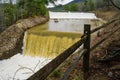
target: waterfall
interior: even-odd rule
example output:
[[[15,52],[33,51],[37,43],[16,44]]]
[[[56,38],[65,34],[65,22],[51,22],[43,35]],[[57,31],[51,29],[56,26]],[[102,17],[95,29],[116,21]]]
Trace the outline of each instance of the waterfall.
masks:
[[[70,47],[72,45],[79,40],[81,35],[77,33],[70,33],[56,32],[58,33],[54,32],[47,32],[49,31],[45,32],[43,31],[42,33],[42,30],[40,34],[39,32],[39,34],[30,32],[26,32],[24,39],[24,52],[23,50],[24,55],[37,56],[49,58],[53,58],[57,56],[61,53],[66,49]]]

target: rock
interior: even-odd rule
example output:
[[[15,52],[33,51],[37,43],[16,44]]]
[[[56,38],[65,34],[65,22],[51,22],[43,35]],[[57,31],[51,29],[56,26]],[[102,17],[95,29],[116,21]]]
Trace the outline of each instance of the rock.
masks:
[[[111,72],[109,72],[108,75],[109,77],[113,77],[113,73]]]

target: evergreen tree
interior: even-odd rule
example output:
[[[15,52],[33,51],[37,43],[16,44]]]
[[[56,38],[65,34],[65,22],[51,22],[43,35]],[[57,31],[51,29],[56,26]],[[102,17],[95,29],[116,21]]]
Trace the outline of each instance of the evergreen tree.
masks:
[[[13,0],[0,0],[0,30],[2,30],[7,26],[11,25],[12,24],[16,21],[20,19],[26,18],[29,17],[33,16],[31,17],[38,15],[42,15],[44,16],[47,12],[48,11],[45,5],[49,3],[49,2],[54,4],[54,1],[57,1],[55,0],[17,0],[16,4],[13,4]]]

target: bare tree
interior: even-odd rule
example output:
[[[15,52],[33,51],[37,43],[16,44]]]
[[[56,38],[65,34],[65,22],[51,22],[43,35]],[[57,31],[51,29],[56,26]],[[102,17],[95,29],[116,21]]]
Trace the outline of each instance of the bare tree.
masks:
[[[110,1],[114,7],[115,7],[120,10],[120,5],[119,7],[116,3],[115,5],[116,2],[114,2],[118,0],[110,0]],[[119,4],[120,4],[120,3],[119,2]]]

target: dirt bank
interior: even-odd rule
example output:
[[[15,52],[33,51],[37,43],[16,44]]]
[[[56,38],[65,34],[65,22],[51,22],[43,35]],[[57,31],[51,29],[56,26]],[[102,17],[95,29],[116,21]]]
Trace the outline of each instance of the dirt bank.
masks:
[[[96,15],[98,18],[102,18],[104,20],[109,21],[110,19],[114,19],[112,18],[118,17],[118,16],[120,12],[119,10],[113,7],[109,7],[109,9],[105,8],[101,8],[94,11],[93,11]]]
[[[21,52],[22,50],[21,51],[22,45],[24,34],[24,32],[28,29],[36,25],[44,23],[48,21],[48,18],[44,17],[39,17],[41,16],[27,19],[20,20],[15,23],[17,24],[14,24],[9,27],[4,31],[0,34],[0,59],[4,59],[9,58],[17,53]]]

